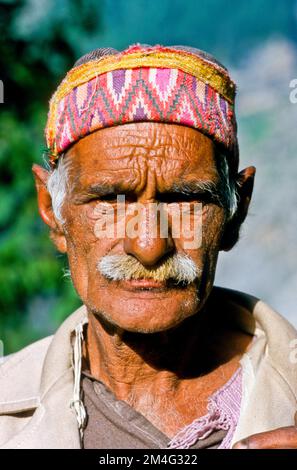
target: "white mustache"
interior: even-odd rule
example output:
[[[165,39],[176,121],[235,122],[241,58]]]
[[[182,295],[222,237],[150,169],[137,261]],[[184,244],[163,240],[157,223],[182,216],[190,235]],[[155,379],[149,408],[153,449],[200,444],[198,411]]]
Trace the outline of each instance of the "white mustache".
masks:
[[[170,279],[179,284],[190,284],[201,275],[201,271],[196,265],[192,259],[186,255],[175,254],[165,260],[163,263],[156,267],[149,269],[142,265],[135,257],[125,254],[120,255],[107,255],[101,258],[97,265],[97,270],[106,278],[110,280],[116,281],[138,279],[152,279],[156,281],[166,281]]]

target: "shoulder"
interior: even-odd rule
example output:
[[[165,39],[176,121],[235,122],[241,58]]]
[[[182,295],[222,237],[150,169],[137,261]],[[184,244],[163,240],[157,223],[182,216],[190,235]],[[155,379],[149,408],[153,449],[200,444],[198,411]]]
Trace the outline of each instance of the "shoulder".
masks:
[[[287,319],[268,304],[262,300],[250,294],[243,292],[215,286],[212,295],[216,303],[228,309],[228,314],[238,319],[239,323],[252,333],[253,333],[255,329],[262,329],[265,333],[272,340],[280,334],[284,338],[288,339],[289,337],[293,338],[297,338],[297,330]]]
[[[1,406],[5,408],[5,404],[11,403],[24,400],[31,399],[38,396],[41,374],[45,357],[52,340],[52,336],[50,336],[33,343],[19,351],[3,358],[0,364],[0,414],[1,412]]]
[[[232,316],[240,327],[246,332],[255,335],[257,339],[247,355],[251,358],[254,364],[261,364],[262,368],[266,370],[270,381],[276,380],[289,390],[297,401],[297,378],[296,374],[297,354],[297,331],[295,327],[269,305],[262,300],[252,295],[246,293],[224,288],[214,287],[214,296],[218,302],[226,307],[225,311]],[[261,349],[261,355],[256,359]]]

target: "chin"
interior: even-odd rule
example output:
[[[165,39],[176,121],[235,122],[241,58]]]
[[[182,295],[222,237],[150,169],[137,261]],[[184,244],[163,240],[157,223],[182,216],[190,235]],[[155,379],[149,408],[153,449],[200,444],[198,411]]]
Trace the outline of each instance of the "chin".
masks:
[[[138,333],[156,333],[168,330],[177,326],[185,320],[195,314],[199,309],[199,300],[196,292],[186,290],[174,295],[174,292],[170,295],[161,292],[155,293],[148,291],[138,292],[134,295],[125,296],[121,296],[117,300],[117,296],[109,297],[110,301],[101,303],[101,305],[91,309],[97,315],[118,328],[128,331]]]

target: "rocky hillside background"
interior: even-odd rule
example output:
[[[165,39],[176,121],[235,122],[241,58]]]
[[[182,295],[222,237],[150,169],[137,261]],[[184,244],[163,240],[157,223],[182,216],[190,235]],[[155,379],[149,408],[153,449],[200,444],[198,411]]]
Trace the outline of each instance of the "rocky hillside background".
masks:
[[[240,169],[250,165],[255,165],[257,169],[253,199],[250,211],[241,233],[241,239],[231,252],[221,254],[216,280],[218,284],[252,293],[268,302],[297,326],[297,147],[297,133],[296,129],[297,117],[297,104],[291,103],[289,97],[292,90],[289,86],[292,79],[297,77],[296,48],[294,44],[280,38],[269,41],[253,50],[233,71],[233,75],[238,84],[237,112],[239,123],[240,157]]]

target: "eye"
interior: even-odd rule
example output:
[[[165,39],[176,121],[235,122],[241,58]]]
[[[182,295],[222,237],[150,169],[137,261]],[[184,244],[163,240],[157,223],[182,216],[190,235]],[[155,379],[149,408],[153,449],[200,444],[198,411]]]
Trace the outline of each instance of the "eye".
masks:
[[[165,194],[160,194],[159,198],[157,199],[161,202],[168,203],[175,203],[192,202],[209,203],[211,198],[208,194],[204,193],[195,193],[191,194],[177,193],[167,193]]]
[[[98,200],[109,202],[112,202],[117,200],[117,195],[112,193],[110,194],[109,194],[99,197]]]
[[[100,201],[113,203],[117,203],[117,202],[121,203],[125,202],[126,204],[128,203],[132,203],[137,201],[137,197],[131,193],[112,193],[104,195],[98,197],[97,200]]]

